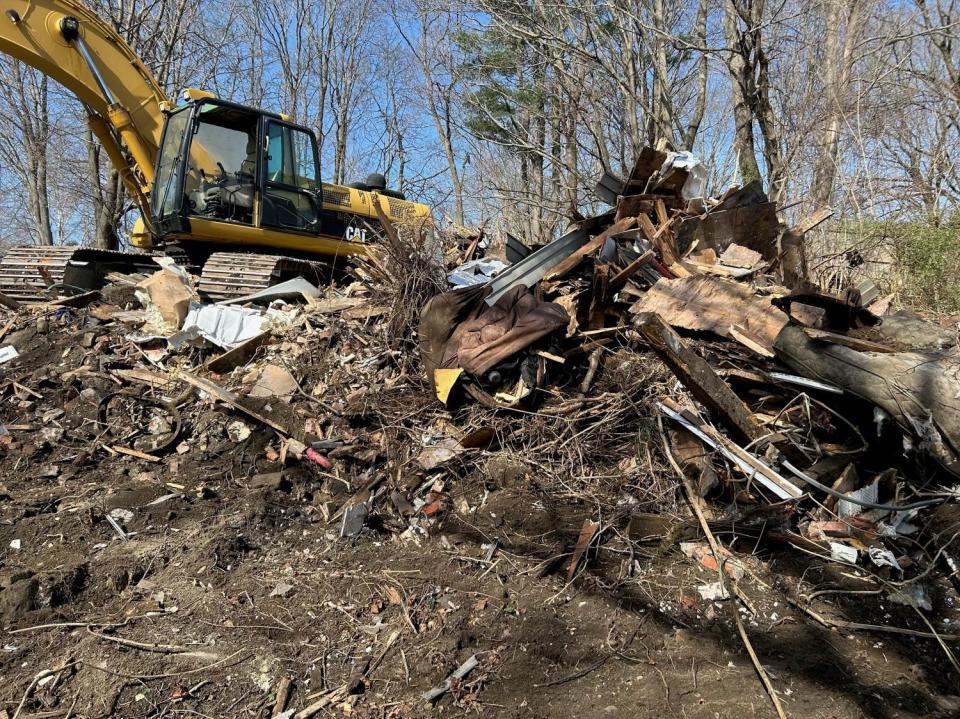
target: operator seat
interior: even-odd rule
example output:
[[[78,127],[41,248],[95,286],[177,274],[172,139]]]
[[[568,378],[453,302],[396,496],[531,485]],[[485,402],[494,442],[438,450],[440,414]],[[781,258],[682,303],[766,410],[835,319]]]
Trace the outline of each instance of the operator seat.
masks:
[[[256,174],[257,158],[258,151],[256,130],[248,134],[246,146],[246,159],[241,162],[239,170],[242,175],[249,175],[251,179],[251,184]]]

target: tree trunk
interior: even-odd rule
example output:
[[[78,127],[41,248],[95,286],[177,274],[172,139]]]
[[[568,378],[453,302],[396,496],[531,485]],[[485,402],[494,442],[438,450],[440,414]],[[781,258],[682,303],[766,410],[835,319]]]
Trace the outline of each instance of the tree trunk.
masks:
[[[824,75],[824,90],[827,108],[824,124],[819,134],[814,161],[809,199],[810,209],[814,211],[829,204],[833,191],[839,158],[840,134],[844,111],[843,102],[849,91],[854,48],[859,39],[864,20],[862,5],[858,0],[825,0],[826,6],[823,71]],[[843,28],[842,49],[840,36]]]
[[[693,112],[687,125],[683,140],[686,148],[692,150],[705,114],[709,75],[708,56],[705,51],[701,51],[697,72],[697,95]],[[701,47],[705,47],[707,40],[707,0],[700,0],[696,30],[697,40]]]
[[[758,163],[755,155],[753,125],[754,118],[750,103],[753,85],[752,70],[745,45],[746,39],[745,34],[738,28],[739,16],[734,0],[725,0],[723,27],[728,49],[727,67],[731,78],[735,131],[733,147],[736,153],[741,185],[761,177]]]

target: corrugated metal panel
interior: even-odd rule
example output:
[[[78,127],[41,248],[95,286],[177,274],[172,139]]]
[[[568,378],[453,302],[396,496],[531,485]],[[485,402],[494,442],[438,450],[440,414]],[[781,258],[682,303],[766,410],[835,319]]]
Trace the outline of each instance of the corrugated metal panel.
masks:
[[[553,267],[587,242],[590,236],[589,227],[581,227],[562,236],[513,265],[490,282],[491,292],[485,301],[491,306],[507,291],[519,283],[531,288],[537,282]]]

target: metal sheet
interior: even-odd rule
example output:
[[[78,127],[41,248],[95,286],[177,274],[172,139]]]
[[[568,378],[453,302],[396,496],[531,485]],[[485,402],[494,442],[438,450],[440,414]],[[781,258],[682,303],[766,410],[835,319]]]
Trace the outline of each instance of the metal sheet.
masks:
[[[594,224],[587,222],[582,226],[562,236],[508,268],[487,285],[492,289],[486,300],[491,307],[507,291],[519,284],[531,287],[537,282],[553,267],[570,254],[588,242]]]

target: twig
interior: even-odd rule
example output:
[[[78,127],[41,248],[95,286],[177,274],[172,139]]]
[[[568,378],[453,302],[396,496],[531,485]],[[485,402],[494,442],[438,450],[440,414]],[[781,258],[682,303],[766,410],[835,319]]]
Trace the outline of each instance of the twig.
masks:
[[[878,632],[935,639],[939,638],[951,641],[960,641],[960,634],[936,634],[902,627],[868,624],[827,618],[792,597],[785,595],[786,600],[793,606],[806,614],[825,627],[853,630],[874,631]]]
[[[84,666],[106,673],[123,678],[145,681],[188,675],[224,666],[230,666],[241,663],[254,655],[249,652],[240,659],[238,659],[231,664],[226,664],[245,651],[242,649],[237,651],[225,658],[220,660],[196,669],[166,673],[154,675],[132,675],[119,672],[88,662],[82,662]]]
[[[745,599],[735,581],[728,585],[724,567],[726,560],[699,504],[698,498],[686,475],[674,458],[667,442],[662,421],[662,415],[658,414],[657,418],[666,457],[681,481],[688,501],[701,526],[717,562],[719,579],[722,586],[726,591],[729,585],[733,587],[732,593],[742,600]],[[739,634],[758,675],[775,708],[779,719],[787,719],[786,715],[770,679],[756,653],[740,617],[740,613],[734,608],[733,614]]]
[[[191,654],[208,658],[215,656],[201,652],[197,652],[187,647],[172,645],[166,645],[141,642],[120,637],[115,637],[99,633],[94,631],[88,627],[88,632],[95,637],[107,641],[114,642],[123,646],[142,650],[150,652],[170,654]]]
[[[586,676],[600,667],[608,661],[614,654],[607,654],[598,661],[587,667],[565,677],[542,684],[534,684],[533,688],[544,688],[556,686],[564,684]]]
[[[423,698],[429,702],[434,702],[444,695],[453,685],[455,681],[462,679],[480,664],[476,654],[474,654],[464,662],[451,674],[447,678],[442,684],[427,691],[422,694]]]
[[[43,670],[37,673],[32,679],[24,693],[13,715],[12,719],[18,719],[25,703],[34,689],[41,680],[54,675],[58,674],[63,671],[76,665],[79,662],[69,662],[56,669]]]
[[[51,623],[9,630],[8,634],[16,634],[53,628],[99,627],[110,628],[125,626],[127,621],[117,623],[109,623],[103,624],[99,623],[77,622],[69,622]]]
[[[333,690],[295,714],[293,719],[309,719],[322,709],[337,701],[347,696],[347,690],[345,685]]]
[[[295,714],[293,719],[308,719],[324,708],[348,696],[348,685],[344,684],[324,694],[318,699]],[[400,630],[395,630],[386,641],[384,646],[380,653],[373,659],[362,673],[360,678],[366,678],[380,663],[401,634]]]

